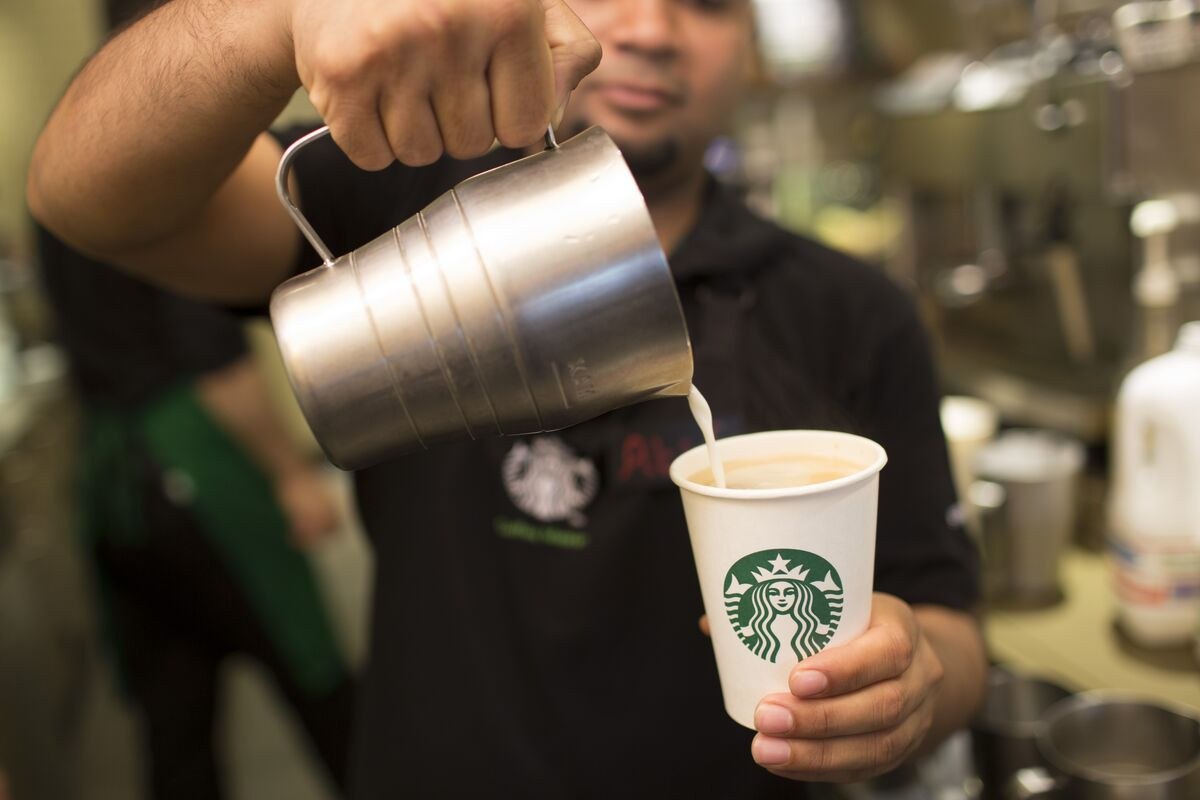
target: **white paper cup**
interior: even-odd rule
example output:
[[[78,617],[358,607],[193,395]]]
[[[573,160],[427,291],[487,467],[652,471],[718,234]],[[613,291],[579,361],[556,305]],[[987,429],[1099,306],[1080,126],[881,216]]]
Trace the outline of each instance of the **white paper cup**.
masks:
[[[710,466],[704,445],[680,455],[670,466],[670,477],[680,488],[727,712],[737,723],[753,729],[754,710],[764,695],[788,691],[788,675],[797,662],[823,649],[850,641],[867,627],[871,610],[879,472],[887,461],[884,448],[865,438],[836,431],[768,431],[721,439],[715,444],[723,461],[790,455],[829,457],[850,461],[862,468],[848,476],[812,485],[773,489],[722,489],[691,482],[690,477]]]

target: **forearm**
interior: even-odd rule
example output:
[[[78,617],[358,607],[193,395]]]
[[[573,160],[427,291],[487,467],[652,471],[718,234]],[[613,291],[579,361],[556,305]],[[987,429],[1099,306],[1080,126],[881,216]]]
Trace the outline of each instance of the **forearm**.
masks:
[[[196,381],[198,397],[201,403],[217,422],[252,458],[276,482],[307,468],[309,464],[297,446],[284,430],[270,401],[269,391],[258,367],[249,356],[224,368],[204,375]]]
[[[929,753],[949,734],[965,726],[973,716],[982,701],[987,669],[986,651],[977,619],[973,615],[939,606],[925,605],[912,608],[923,636],[929,642],[942,664],[943,676],[936,690],[932,725],[919,752]]]
[[[153,245],[191,224],[299,86],[285,21],[284,1],[174,0],[114,37],[79,71],[51,116],[34,150],[27,183],[27,196],[32,212],[50,229],[77,248],[96,255],[111,256]]]

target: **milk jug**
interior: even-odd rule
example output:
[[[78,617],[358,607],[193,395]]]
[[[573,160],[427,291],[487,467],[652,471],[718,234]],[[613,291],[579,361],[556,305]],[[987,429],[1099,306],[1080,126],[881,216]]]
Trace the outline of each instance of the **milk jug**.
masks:
[[[1111,553],[1120,626],[1136,642],[1145,646],[1168,646],[1186,643],[1195,635],[1200,619],[1200,320],[1183,325],[1172,351],[1147,361],[1130,372],[1119,391],[1113,440],[1112,481],[1109,512]]]

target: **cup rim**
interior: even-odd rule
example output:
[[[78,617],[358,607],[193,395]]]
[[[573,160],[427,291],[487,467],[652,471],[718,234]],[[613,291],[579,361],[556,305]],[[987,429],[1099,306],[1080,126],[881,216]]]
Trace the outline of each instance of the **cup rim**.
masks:
[[[1152,774],[1120,776],[1075,763],[1062,754],[1052,741],[1053,725],[1074,712],[1101,705],[1131,705],[1151,707],[1191,720],[1200,726],[1200,718],[1194,710],[1182,704],[1162,701],[1125,690],[1100,689],[1077,693],[1059,701],[1044,712],[1043,726],[1036,736],[1036,748],[1054,768],[1065,774],[1096,782],[1103,782],[1119,786],[1131,786],[1152,785],[1177,779],[1200,768],[1200,752],[1195,753],[1184,763]]]
[[[698,451],[705,450],[707,445],[703,443],[686,451],[675,458],[669,467],[669,475],[673,483],[682,490],[715,498],[736,499],[769,499],[825,493],[866,481],[880,472],[887,462],[887,454],[883,447],[871,439],[855,434],[838,431],[815,429],[784,429],[751,433],[717,439],[716,446],[720,449],[723,442],[732,442],[751,439],[775,437],[781,434],[797,434],[814,435],[824,438],[852,440],[865,444],[875,452],[875,457],[870,464],[851,474],[837,479],[802,486],[761,489],[731,489],[704,485],[692,481],[682,474],[681,462]]]

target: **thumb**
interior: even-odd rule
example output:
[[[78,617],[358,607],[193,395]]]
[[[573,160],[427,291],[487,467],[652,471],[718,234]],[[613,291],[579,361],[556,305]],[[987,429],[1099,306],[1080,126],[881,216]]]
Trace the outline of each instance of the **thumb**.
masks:
[[[545,37],[550,48],[555,80],[555,104],[560,113],[564,109],[570,94],[582,79],[599,65],[602,52],[599,43],[574,12],[561,0],[542,0],[545,13]]]

